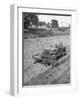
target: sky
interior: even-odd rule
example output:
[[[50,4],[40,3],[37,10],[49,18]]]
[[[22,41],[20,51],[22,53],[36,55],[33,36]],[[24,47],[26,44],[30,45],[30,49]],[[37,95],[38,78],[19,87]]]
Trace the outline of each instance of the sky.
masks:
[[[65,27],[69,26],[71,23],[71,16],[61,16],[49,15],[38,15],[39,21],[45,21],[46,23],[49,22],[51,23],[51,20],[54,19],[58,20],[59,26],[62,27],[64,26]]]

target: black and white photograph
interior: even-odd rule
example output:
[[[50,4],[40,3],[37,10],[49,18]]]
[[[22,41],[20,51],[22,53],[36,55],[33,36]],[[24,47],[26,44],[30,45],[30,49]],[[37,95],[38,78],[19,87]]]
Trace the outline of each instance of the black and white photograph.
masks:
[[[23,52],[23,64],[22,69],[23,75],[22,73],[23,81],[23,86],[27,86],[42,85],[49,85],[70,84],[71,82],[71,76],[70,69],[71,71],[70,60],[70,41],[71,27],[71,23],[72,15],[70,14],[62,14],[54,13],[54,12],[50,14],[46,13],[25,12],[24,12],[22,12],[22,26],[23,46],[22,50]]]

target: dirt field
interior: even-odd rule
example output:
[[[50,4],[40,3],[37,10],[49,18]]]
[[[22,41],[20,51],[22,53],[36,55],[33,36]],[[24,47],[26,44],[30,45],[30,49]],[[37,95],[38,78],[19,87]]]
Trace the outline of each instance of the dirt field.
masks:
[[[53,48],[57,42],[58,43],[62,41],[63,43],[67,48],[67,52],[70,52],[70,37],[69,35],[65,35],[63,36],[58,36],[42,38],[26,39],[24,41],[24,85],[34,85],[49,84],[65,84],[70,83],[70,57],[68,57],[68,59],[61,64],[56,67],[55,66],[52,70],[51,67],[52,66],[45,66],[41,64],[37,63],[38,64],[33,64],[34,60],[33,61],[32,55],[33,55],[39,52],[43,52],[41,51],[46,48],[46,49],[51,47],[49,46],[52,45],[53,45]]]

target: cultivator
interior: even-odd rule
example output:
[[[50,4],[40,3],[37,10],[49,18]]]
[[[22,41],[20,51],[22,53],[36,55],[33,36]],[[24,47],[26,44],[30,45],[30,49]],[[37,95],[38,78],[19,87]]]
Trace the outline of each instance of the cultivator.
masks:
[[[62,42],[60,43],[56,45],[55,44],[55,49],[53,49],[52,45],[50,49],[43,49],[45,50],[41,53],[38,53],[32,56],[32,57],[35,61],[34,60],[34,64],[38,63],[42,64],[47,65],[47,66],[52,65],[52,67],[57,65],[58,64],[62,61],[63,61],[65,56],[67,55],[67,51],[65,45],[64,47]]]

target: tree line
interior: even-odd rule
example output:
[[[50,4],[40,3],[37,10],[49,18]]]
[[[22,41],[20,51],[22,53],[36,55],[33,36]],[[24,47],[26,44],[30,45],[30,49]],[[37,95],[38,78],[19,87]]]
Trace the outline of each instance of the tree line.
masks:
[[[52,19],[50,24],[50,22],[46,23],[45,21],[39,21],[39,19],[37,15],[38,14],[32,13],[23,13],[23,19],[24,29],[28,29],[31,25],[34,25],[38,27],[39,26],[46,26],[50,28],[50,27],[53,28],[58,28],[59,27],[58,20]]]

